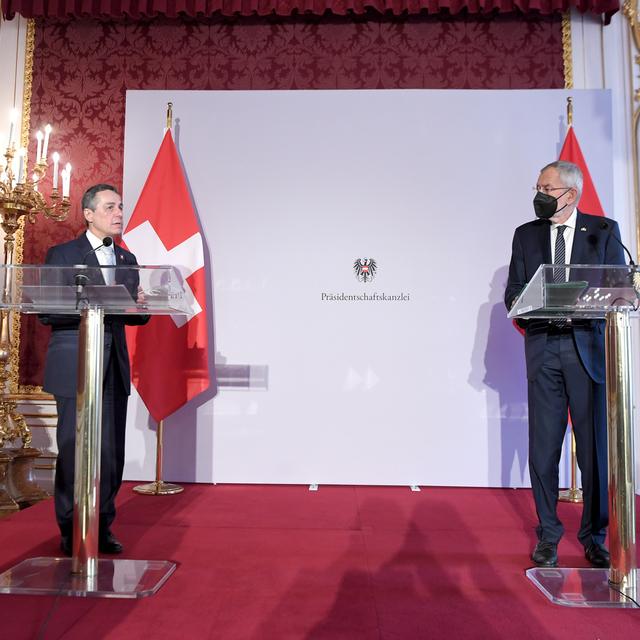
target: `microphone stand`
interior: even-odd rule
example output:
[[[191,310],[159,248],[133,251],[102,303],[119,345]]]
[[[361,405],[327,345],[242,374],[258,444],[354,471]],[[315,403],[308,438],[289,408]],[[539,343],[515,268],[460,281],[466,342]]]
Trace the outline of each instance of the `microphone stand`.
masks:
[[[81,273],[77,273],[74,278],[76,289],[76,310],[79,310],[81,307],[81,303],[84,303],[82,307],[86,307],[88,305],[88,301],[87,297],[84,293],[84,288],[89,282],[89,277],[86,275]]]

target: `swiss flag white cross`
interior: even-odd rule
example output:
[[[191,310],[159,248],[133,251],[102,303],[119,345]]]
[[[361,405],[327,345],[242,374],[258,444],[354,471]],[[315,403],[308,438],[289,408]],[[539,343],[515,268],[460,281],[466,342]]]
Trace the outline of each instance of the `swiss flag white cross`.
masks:
[[[203,311],[187,281],[187,277],[204,267],[203,243],[200,233],[196,233],[180,244],[168,251],[166,247],[150,221],[147,220],[124,234],[123,238],[128,248],[135,254],[139,264],[144,265],[168,265],[175,266],[181,273],[184,279],[185,300],[190,310],[189,315],[175,315],[171,316],[177,327],[181,327]]]

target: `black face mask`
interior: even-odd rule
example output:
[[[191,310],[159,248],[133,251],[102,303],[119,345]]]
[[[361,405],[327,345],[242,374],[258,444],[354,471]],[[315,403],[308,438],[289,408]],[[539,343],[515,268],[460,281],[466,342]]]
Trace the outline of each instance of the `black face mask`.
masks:
[[[557,205],[558,198],[566,194],[571,188],[569,188],[557,198],[542,192],[537,192],[534,198],[533,203],[534,209],[536,216],[542,219],[549,219],[568,205],[566,204],[558,210]]]

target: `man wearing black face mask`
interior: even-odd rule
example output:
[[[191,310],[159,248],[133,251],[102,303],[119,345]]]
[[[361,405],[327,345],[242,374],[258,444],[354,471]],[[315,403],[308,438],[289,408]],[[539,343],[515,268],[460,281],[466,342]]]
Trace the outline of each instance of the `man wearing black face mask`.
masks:
[[[570,409],[576,442],[578,463],[581,471],[584,502],[578,538],[584,547],[586,559],[595,567],[609,567],[609,554],[604,544],[608,519],[604,321],[569,321],[565,323],[531,320],[526,323],[525,346],[528,386],[529,421],[529,467],[532,487],[539,523],[536,530],[539,540],[530,558],[539,566],[557,566],[557,544],[565,531],[557,515],[559,461]],[[559,262],[578,264],[625,264],[617,222],[609,219],[580,213],[576,208],[582,191],[583,178],[580,169],[572,163],[557,160],[543,168],[538,179],[534,201],[534,210],[538,219],[518,227],[514,235],[505,302],[509,309],[541,264]]]

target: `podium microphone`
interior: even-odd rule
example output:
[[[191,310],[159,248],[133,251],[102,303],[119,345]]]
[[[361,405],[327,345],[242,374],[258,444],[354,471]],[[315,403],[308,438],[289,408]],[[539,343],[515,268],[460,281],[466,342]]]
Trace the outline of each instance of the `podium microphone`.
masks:
[[[77,273],[74,278],[74,282],[76,287],[76,308],[78,308],[82,298],[84,286],[90,283],[90,278],[86,275],[81,273]],[[102,243],[85,254],[82,259],[82,263],[74,266],[78,268],[85,267],[87,258],[98,250],[103,247],[110,247],[113,243],[113,238],[108,236],[102,239]]]
[[[102,241],[102,243],[85,254],[82,260],[82,265],[86,265],[86,260],[89,256],[97,251],[103,247],[110,247],[113,243],[113,237],[106,236]]]
[[[634,261],[631,254],[627,248],[617,236],[613,234],[611,225],[607,221],[602,221],[599,225],[601,229],[606,230],[610,236],[614,238],[626,253],[629,259],[629,266],[632,267],[632,277],[631,275],[632,284],[637,296],[640,297],[640,273],[635,262]]]
[[[609,235],[615,239],[617,243],[621,246],[626,253],[629,259],[629,266],[637,267],[628,249],[616,235],[612,233],[612,228],[610,224],[606,221],[602,221],[599,226],[602,230],[607,230]]]

